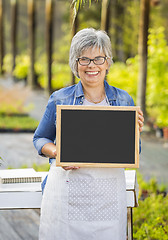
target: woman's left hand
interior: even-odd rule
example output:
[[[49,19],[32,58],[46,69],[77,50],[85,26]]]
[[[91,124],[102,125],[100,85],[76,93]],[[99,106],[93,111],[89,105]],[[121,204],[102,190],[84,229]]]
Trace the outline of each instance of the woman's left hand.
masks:
[[[138,121],[139,127],[139,131],[142,132],[144,120],[143,113],[141,110],[138,110]]]
[[[71,166],[67,166],[65,167],[61,167],[65,170],[70,170],[79,169],[80,167]]]

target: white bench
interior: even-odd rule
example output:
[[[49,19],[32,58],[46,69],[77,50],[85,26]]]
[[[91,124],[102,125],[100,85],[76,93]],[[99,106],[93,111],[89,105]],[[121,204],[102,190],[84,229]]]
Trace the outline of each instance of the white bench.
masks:
[[[42,193],[41,190],[41,184],[40,182],[38,183],[22,183],[4,184],[0,184],[0,210],[17,209],[33,209],[41,208]],[[134,170],[127,170],[125,171],[126,181],[126,186],[127,202],[128,234],[128,240],[132,240],[133,238],[133,234],[132,213],[132,208],[138,206],[138,188],[136,175],[136,171]],[[49,172],[44,172],[38,173],[40,172],[36,173],[41,176],[43,180],[48,173]],[[3,171],[4,170],[0,170],[0,177],[1,175],[1,171]]]

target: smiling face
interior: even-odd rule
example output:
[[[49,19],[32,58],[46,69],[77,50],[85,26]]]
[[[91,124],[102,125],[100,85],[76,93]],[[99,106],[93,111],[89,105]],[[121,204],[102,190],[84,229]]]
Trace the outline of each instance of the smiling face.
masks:
[[[89,65],[85,66],[80,65],[78,61],[78,74],[80,78],[83,85],[84,86],[96,86],[100,85],[104,86],[104,81],[106,73],[106,71],[108,68],[108,64],[106,60],[105,60],[104,64],[100,65],[95,65],[92,60]],[[84,51],[83,51],[80,57],[86,57],[92,59],[93,59],[100,56],[105,57],[105,53],[101,52],[99,48],[90,48]]]

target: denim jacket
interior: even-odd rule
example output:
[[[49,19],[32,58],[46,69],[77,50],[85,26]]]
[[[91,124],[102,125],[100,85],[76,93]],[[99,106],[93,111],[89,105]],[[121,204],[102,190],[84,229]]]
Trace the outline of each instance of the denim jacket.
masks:
[[[56,106],[59,105],[82,105],[84,100],[84,95],[81,81],[79,81],[79,83],[75,85],[60,89],[60,90],[54,92],[50,97],[44,114],[40,122],[38,127],[35,132],[33,139],[33,143],[39,154],[43,156],[41,150],[44,145],[51,142],[54,143],[56,138]],[[125,91],[114,87],[109,85],[106,80],[104,83],[106,96],[106,100],[110,106],[134,106],[134,103],[132,97]],[[51,159],[49,160],[50,164],[56,159]]]

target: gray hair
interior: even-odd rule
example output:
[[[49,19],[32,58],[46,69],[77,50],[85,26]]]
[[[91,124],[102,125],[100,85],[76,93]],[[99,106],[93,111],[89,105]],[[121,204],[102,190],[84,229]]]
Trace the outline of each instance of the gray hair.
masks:
[[[106,57],[108,57],[107,61],[108,65],[108,71],[113,61],[112,60],[112,54],[111,43],[110,39],[105,31],[100,30],[96,30],[92,28],[86,28],[82,30],[81,30],[78,32],[76,34],[73,38],[71,44],[69,58],[69,64],[71,69],[75,76],[80,77],[78,76],[77,65],[78,64],[76,60],[76,59],[80,57],[83,51],[88,49],[89,48],[93,48],[97,47],[104,53]]]

